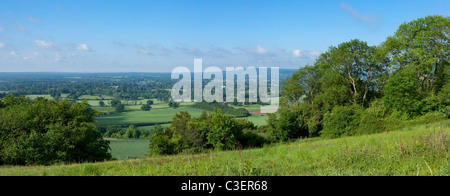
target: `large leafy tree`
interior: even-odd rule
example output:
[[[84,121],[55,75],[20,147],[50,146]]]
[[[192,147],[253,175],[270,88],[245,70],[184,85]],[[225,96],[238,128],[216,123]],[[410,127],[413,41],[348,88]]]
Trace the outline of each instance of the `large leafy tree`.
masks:
[[[70,101],[56,101],[40,98],[35,101],[26,100],[25,98],[16,98],[8,96],[1,101],[0,114],[0,164],[51,164],[57,162],[70,162],[97,161],[111,158],[108,152],[109,146],[108,141],[102,140],[101,133],[96,130],[94,116],[100,113],[89,107],[87,101],[71,104]]]
[[[344,77],[347,82],[346,86],[351,97],[350,102],[353,104],[360,104],[365,107],[371,91],[375,91],[376,81],[377,77],[383,74],[385,68],[385,64],[376,60],[375,55],[377,48],[373,46],[368,46],[366,42],[356,39],[340,44],[332,54],[332,64],[333,70],[339,72]]]
[[[443,16],[425,16],[427,17],[417,19],[407,23],[403,23],[396,32],[395,35],[387,38],[383,45],[390,60],[393,71],[409,67],[415,72],[415,78],[418,82],[417,88],[424,94],[437,94],[440,89],[443,85],[442,81],[449,76],[444,73],[445,67],[449,67],[450,43],[450,18]]]

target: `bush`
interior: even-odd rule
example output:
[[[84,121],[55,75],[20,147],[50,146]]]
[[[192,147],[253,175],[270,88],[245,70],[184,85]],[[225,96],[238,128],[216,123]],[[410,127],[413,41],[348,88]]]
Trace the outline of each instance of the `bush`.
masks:
[[[358,135],[369,134],[379,133],[384,131],[386,130],[385,119],[384,119],[387,114],[387,110],[382,101],[376,100],[372,102],[370,107],[368,108],[362,113],[356,134]]]
[[[222,150],[225,149],[232,149],[237,147],[238,143],[237,136],[241,134],[242,130],[238,130],[234,121],[232,121],[230,117],[222,113],[219,108],[215,113],[212,114],[210,124],[210,130],[206,133],[207,139],[207,143],[213,146],[214,148]]]
[[[264,135],[257,130],[253,129],[243,129],[242,134],[239,139],[239,143],[243,146],[250,147],[262,147],[266,142],[266,138],[265,140]]]
[[[150,154],[153,155],[168,155],[173,154],[173,146],[170,141],[168,136],[158,133],[151,138],[150,143]]]
[[[362,115],[360,119],[359,125],[357,130],[356,135],[373,134],[382,132],[386,130],[385,121],[382,117],[377,116],[377,114],[366,110]]]
[[[440,113],[436,113],[438,112],[434,113],[428,113],[416,119],[409,121],[409,123],[407,124],[416,125],[427,124],[436,122],[447,119],[446,118],[446,116]]]
[[[279,109],[279,117],[274,115],[270,115],[268,121],[268,127],[269,137],[274,141],[286,141],[289,139],[291,139],[309,136],[309,132],[306,124],[304,121],[304,117],[302,111],[299,107],[291,107],[287,108]]]
[[[333,109],[331,113],[324,114],[324,120],[323,129],[321,132],[321,136],[328,138],[337,138],[343,136],[348,136],[357,134],[358,127],[361,121],[361,116],[365,109],[358,105],[352,105],[350,106],[337,106]]]

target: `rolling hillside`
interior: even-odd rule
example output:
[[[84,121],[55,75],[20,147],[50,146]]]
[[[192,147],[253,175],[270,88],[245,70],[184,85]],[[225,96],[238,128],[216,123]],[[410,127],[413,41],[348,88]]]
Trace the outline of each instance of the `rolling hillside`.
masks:
[[[0,175],[92,175],[98,176],[107,175],[174,175],[178,176],[213,175],[225,176],[232,175],[266,175],[270,176],[289,175],[377,175],[385,176],[392,175],[418,175],[422,176],[433,175],[450,175],[450,120],[437,123],[407,128],[395,131],[378,134],[330,139],[317,138],[309,139],[302,139],[285,143],[267,145],[259,149],[251,149],[227,151],[213,151],[209,153],[193,155],[160,156],[129,160],[79,164],[50,166],[0,166]]]

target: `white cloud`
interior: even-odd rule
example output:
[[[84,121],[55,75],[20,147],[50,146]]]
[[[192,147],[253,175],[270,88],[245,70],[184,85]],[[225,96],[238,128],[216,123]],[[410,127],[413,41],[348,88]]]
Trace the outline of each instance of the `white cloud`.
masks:
[[[151,54],[148,50],[140,49],[137,51],[142,54],[149,55]]]
[[[44,41],[42,40],[35,40],[34,42],[39,48],[44,49],[53,49],[57,47],[53,44],[54,43]]]
[[[376,15],[370,14],[362,15],[355,9],[345,3],[341,3],[340,6],[343,10],[344,10],[352,17],[356,20],[367,24],[373,24],[381,20],[382,20],[382,18]]]
[[[300,57],[301,55],[301,51],[299,50],[295,50],[291,53],[293,53],[294,57]]]
[[[305,58],[314,59],[318,57],[321,53],[320,52],[316,50],[307,51],[303,51],[296,49],[298,50],[293,50],[292,53],[294,57],[299,58]]]
[[[260,54],[267,54],[269,51],[266,49],[260,46],[258,46],[257,45],[256,50],[252,50],[253,53]]]
[[[0,32],[4,30],[4,27],[0,26]]]
[[[2,48],[6,47],[6,44],[5,44],[1,42],[0,43],[0,48]]]
[[[9,54],[10,55],[15,57],[16,55],[17,57],[17,53],[14,51],[10,51]]]
[[[87,44],[77,44],[76,47],[77,50],[86,51],[90,51],[91,50],[88,46]]]
[[[30,16],[30,17],[27,18],[28,21],[32,23],[40,24],[41,23],[39,19],[35,18],[34,18]]]

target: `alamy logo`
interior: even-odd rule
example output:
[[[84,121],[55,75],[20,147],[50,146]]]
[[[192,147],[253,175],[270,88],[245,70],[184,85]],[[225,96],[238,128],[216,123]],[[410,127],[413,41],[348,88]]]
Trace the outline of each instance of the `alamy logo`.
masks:
[[[194,65],[193,82],[191,71],[186,67],[177,67],[172,70],[171,79],[181,79],[171,88],[171,93],[172,99],[176,102],[193,102],[200,102],[204,101],[209,102],[224,102],[224,98],[223,94],[225,90],[226,97],[225,101],[231,103],[237,100],[237,102],[246,102],[246,94],[248,94],[248,102],[258,102],[258,98],[262,103],[269,103],[269,105],[262,105],[260,109],[261,113],[273,113],[277,111],[279,102],[279,67],[270,67],[270,79],[268,79],[268,71],[267,67],[259,67],[258,70],[254,67],[248,67],[245,69],[241,67],[227,67],[225,72],[226,76],[224,84],[224,73],[220,68],[212,66],[203,70],[202,59],[194,59]],[[204,86],[203,85],[203,80],[212,80]],[[248,83],[246,83],[246,76],[248,76]],[[246,84],[248,84],[248,91],[246,91]],[[192,91],[192,82],[194,88]]]

